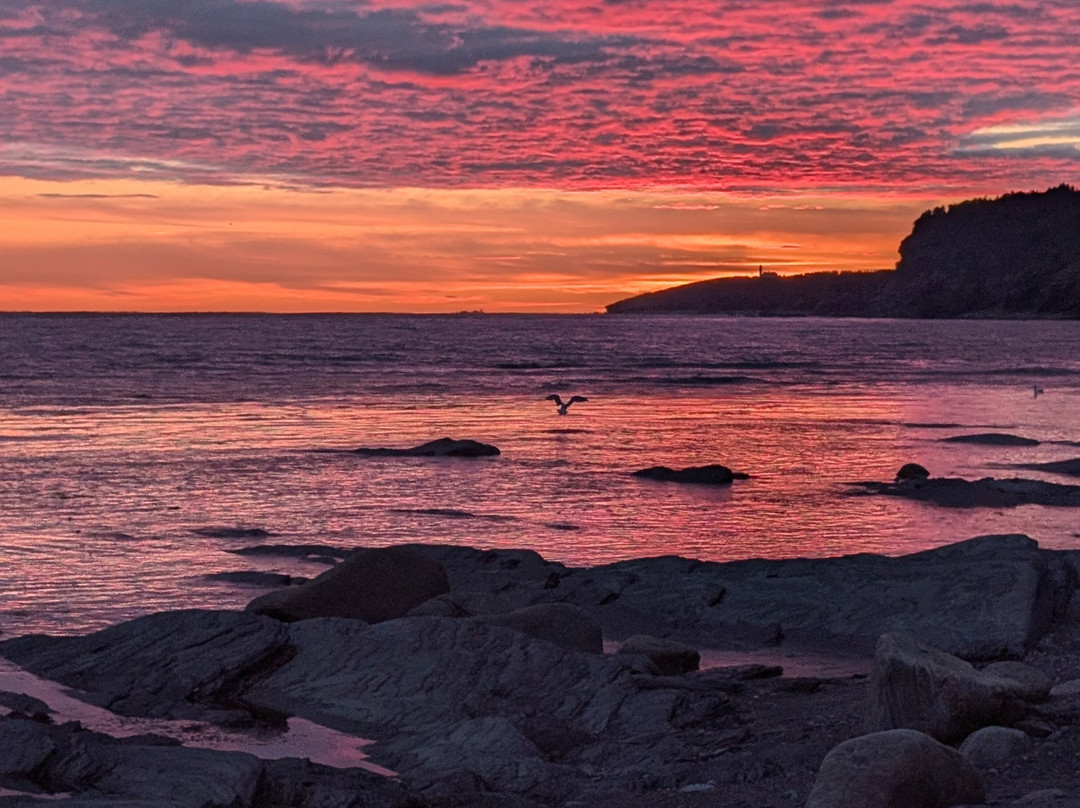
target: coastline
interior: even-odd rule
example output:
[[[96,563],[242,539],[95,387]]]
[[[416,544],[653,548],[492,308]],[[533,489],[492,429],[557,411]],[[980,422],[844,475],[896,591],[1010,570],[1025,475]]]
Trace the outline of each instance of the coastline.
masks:
[[[0,655],[85,693],[84,698],[124,714],[233,724],[291,715],[377,741],[366,750],[374,763],[401,773],[395,791],[363,804],[451,806],[644,805],[792,805],[808,800],[826,752],[867,730],[866,705],[881,675],[784,676],[766,663],[659,672],[656,657],[571,650],[585,628],[595,624],[606,640],[626,641],[633,635],[650,634],[668,645],[777,655],[815,653],[859,658],[880,668],[880,635],[895,632],[986,666],[994,659],[1024,659],[1043,669],[1054,686],[1080,679],[1080,610],[1073,606],[1080,552],[1042,550],[1023,536],[979,538],[904,557],[871,556],[716,563],[660,556],[577,570],[544,559],[535,552],[424,545],[394,548],[399,557],[434,562],[447,572],[448,591],[409,609],[406,616],[370,624],[357,618],[327,616],[287,623],[248,612],[176,612],[148,616],[85,637],[13,639],[0,643]],[[1062,749],[1080,751],[1080,734],[1072,728],[1075,696],[1065,695],[1029,707],[1009,720],[1031,739],[1025,751],[982,771],[991,805],[1006,805],[1039,787],[1077,792],[1080,776],[1060,763]],[[73,742],[72,730],[10,716],[0,722],[0,742],[48,735],[54,747]],[[270,778],[264,766],[222,751],[215,760],[227,772],[263,767],[254,784],[203,804],[261,804],[259,778]],[[64,780],[48,753],[22,776],[25,789]],[[164,768],[181,766],[182,747],[156,746],[153,754]],[[104,755],[142,755],[140,741],[116,745],[98,737]],[[112,797],[145,798],[145,782],[112,783]],[[361,775],[315,766],[323,784]],[[191,781],[178,804],[206,798],[205,787]],[[86,781],[80,799],[103,796],[100,783]],[[574,609],[570,623],[558,616],[558,609]]]

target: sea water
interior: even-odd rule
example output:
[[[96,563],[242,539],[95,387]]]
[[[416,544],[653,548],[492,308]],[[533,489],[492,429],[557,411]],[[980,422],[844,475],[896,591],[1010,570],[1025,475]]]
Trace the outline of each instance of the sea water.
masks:
[[[535,549],[546,557],[579,566],[667,553],[713,560],[875,553],[903,554],[987,533],[1025,532],[1047,547],[1080,547],[1080,512],[1068,508],[956,509],[855,492],[851,481],[890,480],[904,462],[920,462],[936,476],[1023,476],[1059,482],[1079,482],[1013,466],[1080,456],[1080,322],[751,319],[670,316],[124,315],[7,315],[0,315],[0,630],[7,636],[30,632],[79,633],[146,613],[185,607],[237,608],[260,591],[206,579],[209,573],[256,568],[312,577],[326,567],[297,559],[241,556],[228,552],[254,543],[328,544],[346,548],[429,542]],[[444,436],[493,442],[503,454],[485,459],[371,458],[344,451],[361,446],[407,447]],[[630,472],[652,465],[679,467],[719,462],[752,477],[723,488],[644,482]],[[943,443],[943,437],[1002,431],[1041,441],[1030,448]],[[562,417],[545,395],[586,395]],[[223,538],[222,529],[264,529],[267,537]]]

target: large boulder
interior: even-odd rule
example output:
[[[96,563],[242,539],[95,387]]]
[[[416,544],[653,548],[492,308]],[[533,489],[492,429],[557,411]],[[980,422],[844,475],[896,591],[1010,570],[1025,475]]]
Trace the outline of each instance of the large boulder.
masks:
[[[1029,683],[1012,675],[1004,676],[976,670],[971,664],[900,633],[887,633],[880,638],[875,653],[871,684],[871,705],[868,727],[873,730],[900,728],[916,729],[944,742],[958,741],[980,727],[1012,724],[1029,713],[1033,693]]]
[[[595,654],[603,653],[603,635],[599,625],[585,610],[571,604],[561,603],[543,603],[502,614],[486,615],[475,619],[493,625],[501,625],[560,646],[569,650]]]
[[[297,587],[268,593],[248,603],[247,610],[288,622],[319,617],[346,617],[376,623],[401,617],[428,599],[447,593],[450,588],[446,573],[440,563],[398,546],[359,551],[310,581]]]
[[[251,719],[245,710],[237,710],[229,692],[236,682],[272,663],[285,646],[288,631],[281,623],[252,613],[188,610],[149,615],[81,637],[24,636],[0,643],[0,654],[38,675],[85,692],[83,699],[122,714],[183,719],[196,718],[224,723]]]
[[[1029,749],[1031,745],[1031,738],[1020,730],[1011,728],[992,726],[980,729],[968,736],[959,747],[959,752],[974,765],[981,768],[992,768],[1007,763]]]
[[[907,729],[897,729],[853,738],[832,749],[823,760],[805,808],[948,808],[955,805],[984,803],[985,793],[979,774],[961,754],[922,733]]]

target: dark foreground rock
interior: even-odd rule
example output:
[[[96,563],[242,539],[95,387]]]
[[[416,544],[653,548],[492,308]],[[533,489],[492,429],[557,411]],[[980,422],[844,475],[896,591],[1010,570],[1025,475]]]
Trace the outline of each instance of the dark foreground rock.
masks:
[[[872,494],[879,494],[923,501],[946,507],[1015,507],[1029,504],[1065,507],[1080,507],[1080,486],[1059,484],[1021,478],[1002,479],[988,478],[972,481],[959,478],[917,478],[899,481],[895,483],[864,482],[855,484]]]
[[[359,551],[310,581],[294,588],[272,591],[253,600],[245,608],[249,611],[289,622],[319,617],[347,617],[374,623],[401,617],[424,602],[449,591],[449,582],[444,569],[438,562],[402,547],[387,547]]]
[[[1045,701],[1049,694],[1048,681],[1031,685],[1042,674],[1027,670],[1020,662],[977,670],[966,662],[899,633],[882,635],[875,652],[868,729],[875,730],[906,728],[918,730],[942,742],[960,741],[979,728],[994,726],[1010,726],[1031,715],[1035,702]]]
[[[521,609],[528,615],[588,615],[610,640],[650,633],[646,646],[674,640],[708,649],[766,646],[780,658],[799,649],[858,649],[885,630],[905,630],[924,642],[979,658],[1029,656],[1052,675],[1057,694],[1042,702],[1050,682],[1011,662],[974,671],[981,680],[1006,681],[1032,705],[1013,725],[1034,740],[987,774],[992,806],[1005,806],[1032,790],[1080,787],[1074,763],[1080,753],[1080,689],[1061,684],[1080,678],[1080,630],[1068,602],[1076,583],[1070,555],[1041,550],[1025,536],[985,537],[899,559],[865,555],[836,559],[708,564],[668,556],[577,570],[546,561],[534,552],[413,545],[406,549],[444,567],[451,590],[411,611],[413,615],[372,625],[357,619],[320,618],[284,623],[247,612],[180,612],[143,618],[81,638],[27,637],[0,643],[0,652],[34,672],[85,691],[87,699],[132,714],[240,722],[298,716],[377,742],[366,750],[372,761],[398,772],[404,788],[437,808],[572,806],[776,808],[805,803],[827,751],[864,733],[871,688],[865,678],[783,678],[764,665],[665,674],[648,655],[588,653],[528,632],[532,622],[498,617]],[[190,780],[226,790],[198,804],[319,806],[392,804],[327,798],[316,776],[305,772],[271,777],[266,764],[236,759],[234,772],[213,779],[214,760]],[[0,740],[0,761],[18,758],[18,768],[52,772],[49,745],[16,730],[9,754]],[[879,756],[884,778],[912,771],[936,784],[921,754],[901,747]],[[173,766],[163,746],[139,764],[146,773]],[[149,792],[117,791],[114,802],[150,800]],[[81,799],[96,792],[97,779],[67,789]],[[254,795],[230,783],[246,783],[253,764],[258,774]],[[0,787],[13,785],[0,771]]]
[[[984,803],[985,793],[981,778],[973,766],[955,750],[938,742],[924,734],[913,730],[898,729],[854,738],[834,748],[823,760],[806,808],[948,808],[955,805]]]
[[[27,720],[0,718],[0,785],[27,795],[0,797],[0,806],[140,806],[150,808],[247,808],[257,806],[287,805],[331,808],[374,806],[381,808],[423,808],[425,802],[400,782],[360,769],[334,769],[295,759],[265,761],[244,753],[180,747],[160,737],[116,739],[103,734],[87,731],[74,722],[55,727]]]
[[[565,602],[581,607],[599,621],[606,639],[619,640],[642,633],[705,648],[727,650],[770,647],[862,652],[869,658],[881,633],[900,630],[947,652],[977,659],[1022,656],[1046,630],[1056,613],[1064,609],[1076,584],[1076,574],[1063,554],[1042,550],[1029,538],[1015,535],[982,537],[899,558],[867,554],[831,559],[754,560],[718,564],[674,557],[632,560],[585,569],[573,569],[544,559],[531,551],[481,551],[463,547],[409,545],[410,549],[439,561],[447,571],[452,586],[444,614],[473,615],[506,612],[534,603]]]
[[[500,454],[500,450],[495,446],[468,439],[441,438],[410,448],[403,449],[382,447],[376,448],[361,447],[354,450],[354,453],[365,456],[414,457],[476,457],[495,456]]]
[[[697,467],[690,467],[678,470],[663,466],[655,466],[633,472],[634,476],[657,481],[713,485],[725,485],[737,480],[749,479],[749,475],[741,472],[734,472],[728,467],[716,464]]]

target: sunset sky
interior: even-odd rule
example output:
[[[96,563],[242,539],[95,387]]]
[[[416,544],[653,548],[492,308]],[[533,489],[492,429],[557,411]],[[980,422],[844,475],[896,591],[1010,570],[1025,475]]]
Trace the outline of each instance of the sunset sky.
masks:
[[[545,4],[488,0],[0,0],[0,310],[595,311],[618,298],[683,282],[768,268],[780,272],[893,267],[898,243],[922,209],[966,198],[1080,182],[1080,4],[1073,0],[801,0],[551,0]]]

